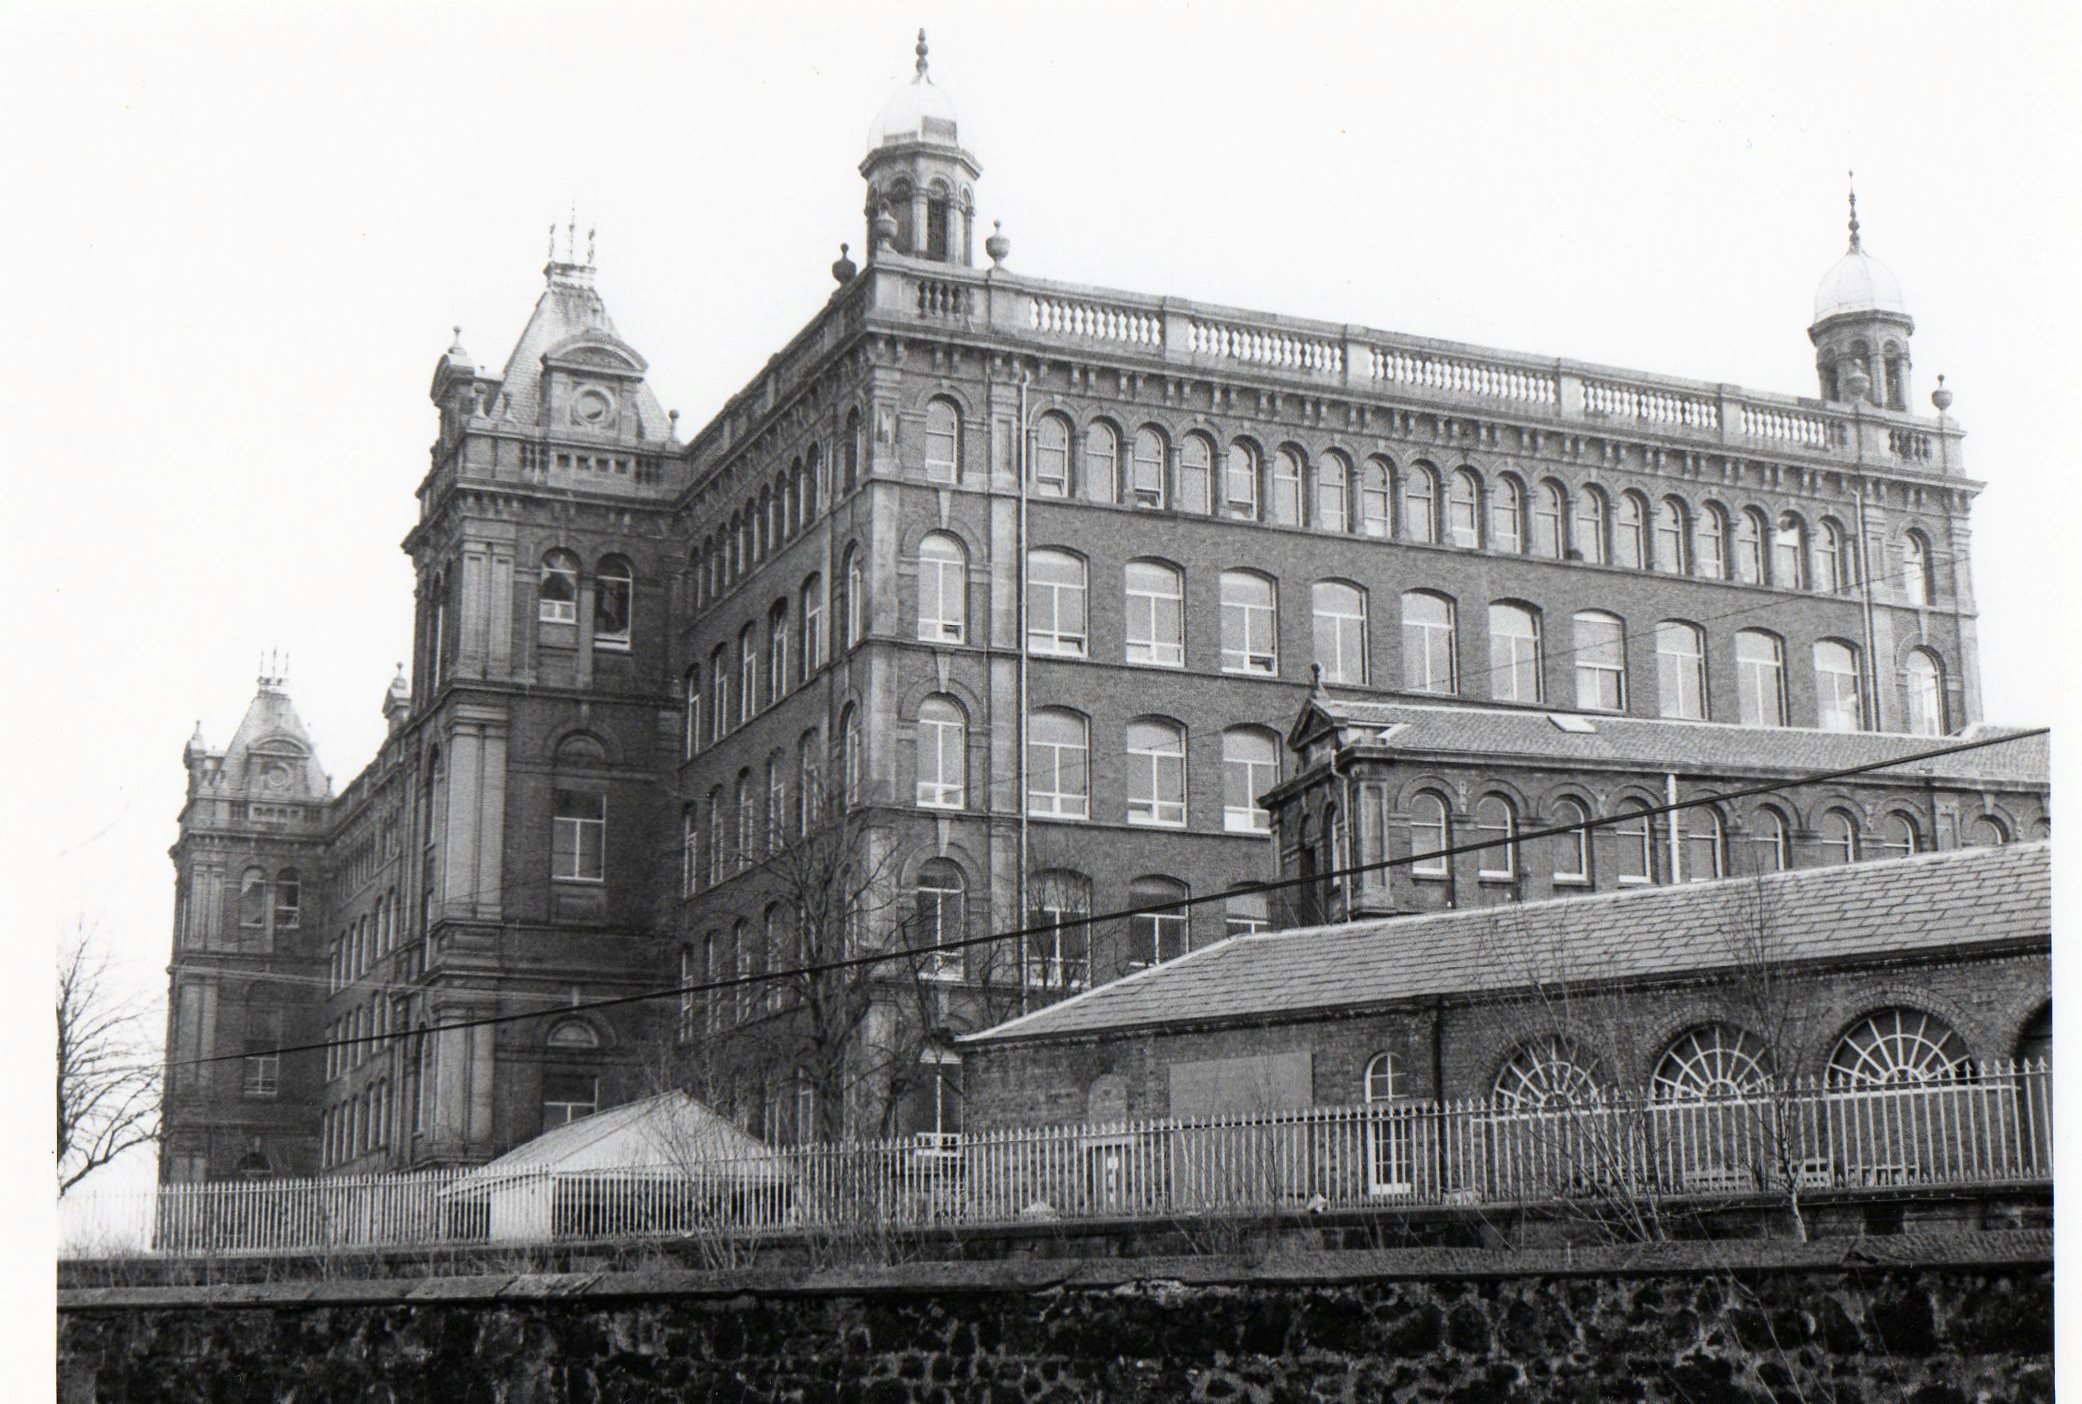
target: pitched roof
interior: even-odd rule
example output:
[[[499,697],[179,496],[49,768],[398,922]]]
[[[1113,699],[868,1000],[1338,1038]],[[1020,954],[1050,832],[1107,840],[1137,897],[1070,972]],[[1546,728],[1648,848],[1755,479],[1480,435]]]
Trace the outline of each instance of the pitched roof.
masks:
[[[264,680],[227,746],[222,771],[224,783],[233,788],[258,787],[264,784],[263,773],[269,762],[279,761],[288,767],[289,783],[281,787],[279,798],[289,800],[325,798],[330,792],[330,781],[316,757],[314,745],[286,691],[272,681]]]
[[[498,417],[532,426],[539,422],[543,358],[575,341],[596,343],[620,353],[639,373],[647,368],[643,358],[620,337],[599,293],[590,283],[592,269],[552,263],[547,283],[501,374]],[[670,434],[669,418],[647,382],[639,382],[634,389],[639,439],[662,440]]]
[[[1168,1026],[1309,1016],[1424,997],[1517,989],[1571,979],[1626,980],[1739,967],[1746,943],[1764,939],[1773,959],[1789,962],[1896,955],[1923,950],[2051,939],[2050,845],[2044,841],[1778,874],[1235,937],[971,1036],[964,1043],[1054,1039]]]
[[[569,1172],[644,1169],[685,1172],[696,1167],[727,1167],[733,1175],[766,1180],[778,1172],[766,1144],[746,1133],[682,1090],[674,1090],[608,1109],[552,1129],[478,1168],[467,1181],[482,1184],[537,1170]]]
[[[1833,732],[1802,728],[1760,728],[1721,723],[1349,699],[1315,692],[1295,725],[1297,734],[1310,729],[1308,711],[1317,711],[1343,730],[1393,731],[1380,743],[1392,752],[1465,754],[1630,765],[1678,773],[1812,772],[1848,768],[1966,742],[2018,737],[2015,741],[1890,768],[1887,774],[2044,786],[2048,777],[2046,735],[2021,728],[1974,724],[1955,736],[1935,738],[1865,732]],[[1558,725],[1555,717],[1567,718],[1571,730]]]

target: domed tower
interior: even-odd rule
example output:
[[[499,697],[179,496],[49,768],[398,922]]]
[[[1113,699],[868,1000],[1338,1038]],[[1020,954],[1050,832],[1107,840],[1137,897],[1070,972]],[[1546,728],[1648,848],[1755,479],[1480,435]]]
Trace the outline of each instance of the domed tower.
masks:
[[[865,215],[871,260],[885,247],[909,257],[966,265],[971,261],[974,208],[973,184],[980,176],[980,164],[960,143],[955,108],[946,94],[929,79],[926,35],[922,28],[917,37],[915,78],[888,100],[875,119],[868,137],[869,150],[859,169],[868,184]]]
[[[1910,340],[1915,326],[1905,307],[1899,283],[1892,273],[1863,249],[1854,191],[1850,192],[1849,245],[1846,254],[1828,271],[1817,288],[1809,336],[1816,349],[1821,396],[1826,400],[1847,402],[1861,400],[1889,409],[1906,410],[1910,394]]]

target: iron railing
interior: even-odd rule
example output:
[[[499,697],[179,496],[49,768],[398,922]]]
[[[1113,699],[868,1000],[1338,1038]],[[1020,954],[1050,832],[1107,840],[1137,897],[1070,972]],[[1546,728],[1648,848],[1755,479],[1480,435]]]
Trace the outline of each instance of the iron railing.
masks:
[[[584,1172],[490,1166],[251,1182],[164,1185],[133,1194],[75,1194],[61,1202],[61,1257],[252,1255],[665,1237],[731,1240],[753,1235],[857,1236],[919,1230],[1408,1206],[1578,1207],[1621,1211],[1828,1190],[2035,1185],[2051,1181],[2050,1066],[2039,1062],[1988,1064],[1959,1079],[1848,1088],[1813,1082],[1741,1095],[1675,1100],[1603,1099],[1540,1109],[1486,1102],[1368,1104],[1192,1119],[1153,1119],[766,1149],[730,1158],[659,1155],[653,1163]]]

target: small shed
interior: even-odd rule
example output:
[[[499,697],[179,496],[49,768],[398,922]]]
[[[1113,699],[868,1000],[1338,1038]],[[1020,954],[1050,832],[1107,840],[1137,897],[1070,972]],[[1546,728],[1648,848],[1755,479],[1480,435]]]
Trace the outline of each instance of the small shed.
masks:
[[[455,1202],[486,1204],[489,1238],[495,1242],[541,1241],[564,1237],[603,1237],[645,1232],[687,1232],[719,1226],[753,1228],[780,1222],[787,1213],[789,1175],[772,1149],[680,1089],[615,1107],[552,1129],[470,1173],[448,1192]]]

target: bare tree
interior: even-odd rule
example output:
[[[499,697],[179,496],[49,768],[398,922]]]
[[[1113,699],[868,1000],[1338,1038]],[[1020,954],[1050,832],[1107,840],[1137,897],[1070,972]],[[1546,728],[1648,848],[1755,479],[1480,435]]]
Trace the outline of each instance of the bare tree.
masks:
[[[160,1109],[161,1068],[149,1025],[151,1003],[144,995],[122,993],[111,977],[109,956],[91,925],[83,919],[58,949],[55,1010],[56,1032],[56,1181],[61,1197],[89,1173],[157,1135]]]

